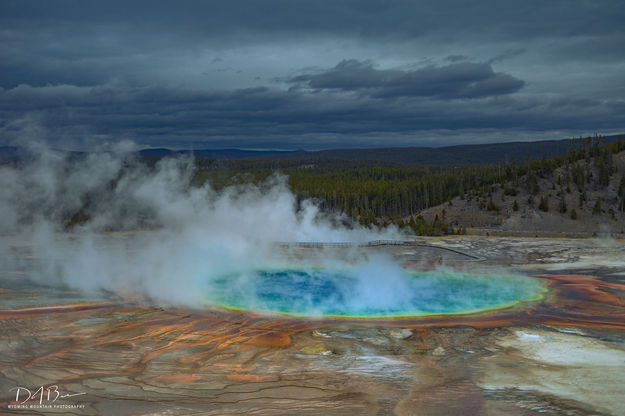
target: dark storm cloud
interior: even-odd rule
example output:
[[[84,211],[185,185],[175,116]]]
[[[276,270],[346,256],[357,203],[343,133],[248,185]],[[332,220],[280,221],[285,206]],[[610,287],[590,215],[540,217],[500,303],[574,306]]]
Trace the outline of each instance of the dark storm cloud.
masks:
[[[586,59],[583,52],[601,51],[602,59],[623,59],[624,53],[622,24],[625,14],[622,1],[528,1],[503,4],[498,1],[463,2],[459,1],[399,1],[365,0],[331,1],[276,0],[266,1],[137,1],[132,3],[117,1],[22,1],[4,0],[0,5],[2,87],[7,88],[24,83],[35,85],[50,83],[74,83],[82,85],[101,83],[115,77],[134,76],[159,63],[159,58],[176,57],[179,51],[197,51],[203,48],[226,51],[233,47],[291,41],[326,39],[335,40],[350,39],[383,48],[399,43],[421,40],[443,45],[448,44],[496,43],[509,41],[516,43],[539,39],[541,45],[551,44],[563,38],[567,43],[549,53],[560,53],[559,59]]]
[[[337,141],[343,146],[408,145],[414,131],[454,130],[475,129],[521,130],[529,125],[537,129],[586,129],[593,125],[608,128],[620,127],[623,120],[623,104],[586,100],[578,102],[567,101],[544,103],[540,101],[491,98],[473,99],[471,107],[455,100],[402,97],[381,101],[377,98],[365,99],[324,92],[312,95],[294,91],[279,91],[266,88],[246,89],[222,92],[202,92],[167,88],[91,87],[62,86],[36,88],[23,86],[0,93],[0,115],[4,118],[19,120],[21,114],[35,114],[37,122],[47,126],[49,133],[71,146],[90,137],[94,140],[132,139],[141,144],[187,146],[191,143],[202,143],[206,146],[229,147],[234,142],[241,147],[319,148],[336,146]],[[0,128],[3,135],[19,139],[23,126],[10,123]]]
[[[503,3],[496,1],[335,0],[331,1],[275,0],[207,1],[16,1],[0,1],[0,142],[15,140],[35,123],[53,140],[81,142],[130,138],[144,144],[199,143],[224,147],[320,147],[418,144],[437,136],[455,144],[467,137],[480,142],[504,138],[560,137],[559,133],[624,128],[625,8],[622,1],[531,1]]]
[[[371,62],[362,62],[355,60],[343,60],[332,69],[316,74],[302,75],[292,78],[290,82],[297,83],[305,82],[313,89],[338,89],[347,91],[362,90],[368,94],[380,97],[405,96],[415,96],[449,98],[475,98],[500,95],[516,92],[524,85],[523,81],[503,73],[495,73],[489,63],[460,63],[439,67],[430,66],[410,71],[405,71],[394,69],[380,70],[375,68]]]
[[[176,2],[165,0],[138,0],[131,3],[118,0],[103,2],[76,0],[45,1],[17,0],[4,0],[2,6],[3,16],[35,28],[39,24],[64,24],[68,34],[80,28],[72,25],[105,26],[130,24],[151,27],[167,32],[232,37],[250,33],[266,38],[287,32],[305,36],[310,33],[317,35],[324,33],[335,35],[355,34],[364,38],[409,38],[431,33],[440,33],[443,37],[459,33],[473,36],[492,36],[496,34],[512,37],[578,36],[602,34],[612,34],[622,22],[623,8],[621,0],[587,1],[553,0],[547,4],[541,0],[502,3],[496,0],[473,2],[442,0],[417,1],[411,0],[322,0],[318,1],[298,0],[269,0],[260,2],[255,0],[219,1],[180,0]]]

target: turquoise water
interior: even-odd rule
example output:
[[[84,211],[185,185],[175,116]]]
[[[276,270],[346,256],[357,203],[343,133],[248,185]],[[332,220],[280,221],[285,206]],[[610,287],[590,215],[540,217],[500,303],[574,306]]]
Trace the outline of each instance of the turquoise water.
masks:
[[[519,301],[539,299],[544,289],[539,280],[521,276],[485,275],[456,272],[433,271],[425,272],[394,271],[388,275],[365,273],[358,269],[267,269],[236,275],[231,275],[211,280],[208,289],[208,303],[221,305],[229,308],[244,309],[308,316],[350,316],[369,317],[414,316],[433,314],[451,314],[466,313],[511,305]]]

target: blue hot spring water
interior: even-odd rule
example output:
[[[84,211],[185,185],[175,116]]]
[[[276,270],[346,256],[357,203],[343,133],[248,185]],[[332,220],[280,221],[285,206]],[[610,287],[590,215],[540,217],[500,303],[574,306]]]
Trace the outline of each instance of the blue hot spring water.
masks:
[[[460,314],[510,306],[518,302],[536,300],[540,298],[545,290],[540,280],[522,276],[511,276],[492,274],[478,274],[437,270],[420,272],[401,270],[392,272],[390,276],[363,273],[360,269],[292,268],[278,269],[266,269],[224,276],[211,280],[207,288],[209,304],[238,309],[304,316],[371,317],[416,316],[436,314]]]

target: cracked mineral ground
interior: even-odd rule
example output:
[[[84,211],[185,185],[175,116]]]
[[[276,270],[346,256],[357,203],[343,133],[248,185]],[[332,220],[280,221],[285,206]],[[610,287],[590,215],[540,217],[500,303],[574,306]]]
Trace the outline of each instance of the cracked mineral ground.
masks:
[[[536,279],[544,289],[540,296],[477,312],[378,317],[354,316],[298,316],[207,304],[205,308],[164,306],[127,292],[85,293],[29,281],[29,266],[34,260],[27,241],[13,241],[11,250],[24,261],[5,266],[0,275],[0,394],[2,413],[14,414],[209,415],[239,414],[306,415],[625,415],[625,262],[623,241],[603,238],[568,239],[456,236],[363,247],[363,252],[388,254],[407,271],[424,274],[444,270],[484,276],[503,274]],[[293,259],[307,259],[322,248],[312,245],[278,246]],[[335,252],[352,249],[339,246],[331,248]]]

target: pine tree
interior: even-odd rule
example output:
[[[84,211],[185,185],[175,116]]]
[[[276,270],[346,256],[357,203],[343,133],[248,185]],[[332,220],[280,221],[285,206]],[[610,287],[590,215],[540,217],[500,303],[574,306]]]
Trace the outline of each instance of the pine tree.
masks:
[[[621,212],[625,212],[625,173],[624,173],[621,178],[619,185],[618,192],[617,194],[619,199],[619,208]]]
[[[593,215],[595,215],[600,214],[602,210],[601,205],[601,199],[599,198],[597,198],[596,202],[593,208]]]
[[[487,210],[492,211],[498,212],[500,211],[500,207],[497,206],[491,198],[489,201],[487,206]]]
[[[585,190],[579,194],[579,207],[580,209],[583,208],[583,204],[586,200],[587,199]]]

